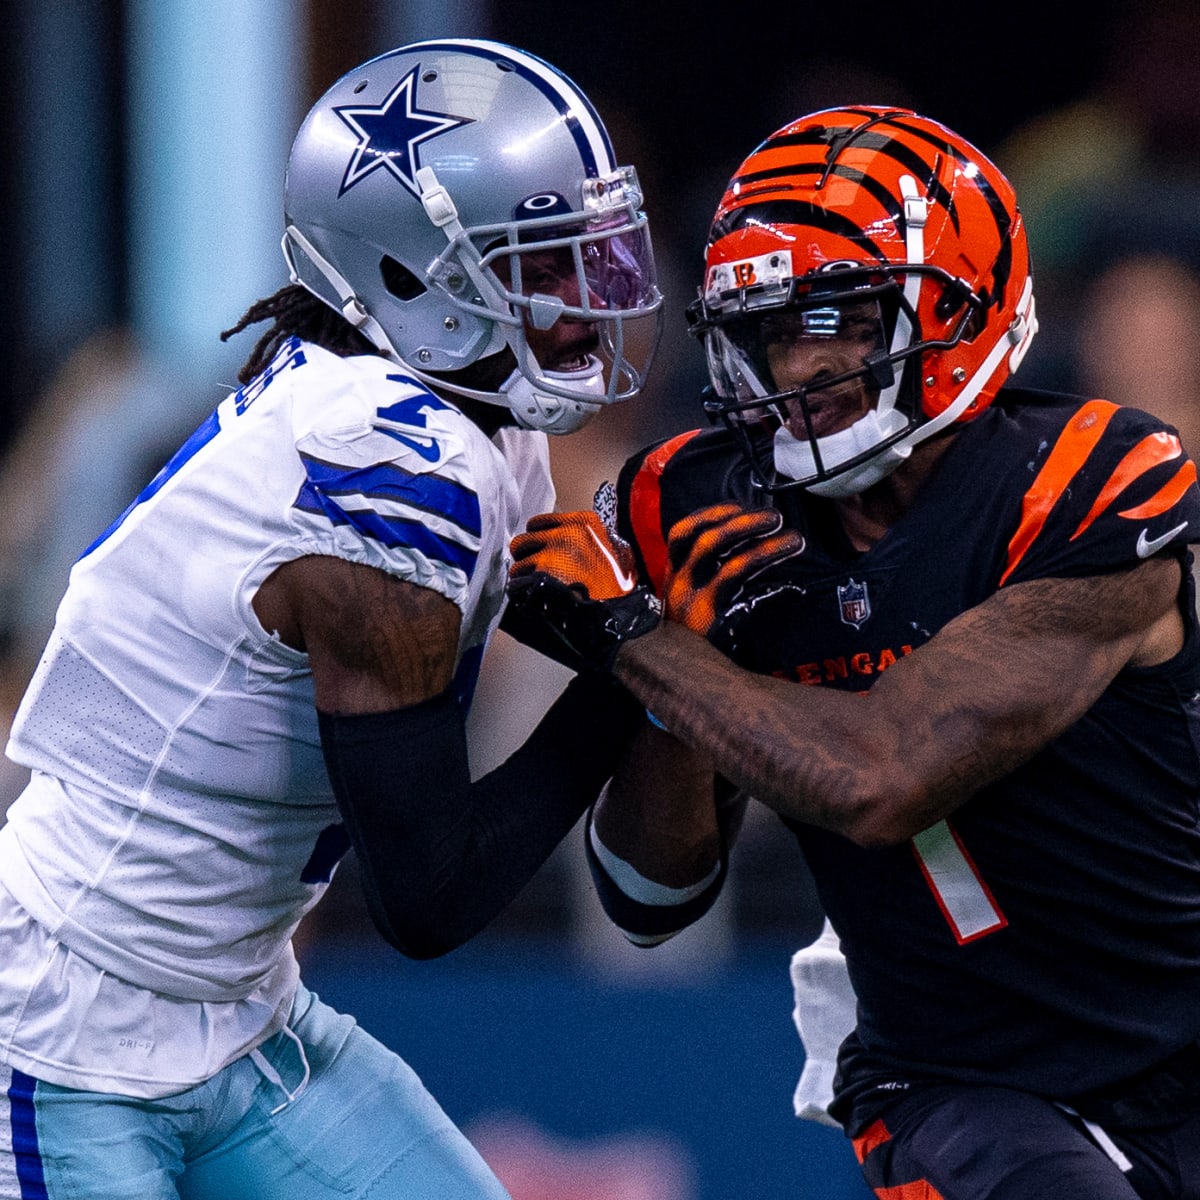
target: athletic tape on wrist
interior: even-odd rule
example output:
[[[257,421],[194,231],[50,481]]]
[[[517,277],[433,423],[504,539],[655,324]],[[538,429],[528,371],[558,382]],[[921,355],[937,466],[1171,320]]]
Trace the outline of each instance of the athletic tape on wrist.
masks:
[[[710,872],[699,882],[682,888],[669,887],[646,878],[629,863],[615,854],[601,841],[593,823],[589,822],[588,833],[593,850],[602,867],[616,885],[625,895],[639,903],[660,907],[681,905],[704,893],[713,883],[721,872],[721,862],[716,863]]]

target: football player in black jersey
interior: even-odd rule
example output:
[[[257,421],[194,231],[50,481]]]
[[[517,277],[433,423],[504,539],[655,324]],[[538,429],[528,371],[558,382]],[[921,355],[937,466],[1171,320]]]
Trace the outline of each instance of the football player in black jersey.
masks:
[[[713,382],[705,407],[718,427],[673,438],[635,455],[617,480],[615,526],[585,512],[537,518],[515,542],[507,628],[572,665],[612,671],[648,709],[638,744],[595,808],[587,844],[598,889],[611,917],[639,944],[657,943],[703,914],[718,893],[746,795],[771,807],[796,834],[842,946],[858,1003],[857,1022],[841,1049],[831,1112],[851,1136],[866,1179],[881,1197],[1095,1200],[1200,1196],[1200,665],[1188,543],[1200,535],[1200,488],[1175,431],[1148,414],[1108,401],[1021,391],[1007,383],[1037,330],[1024,227],[1011,186],[990,160],[952,131],[908,111],[853,106],[797,119],[765,140],[735,172],[712,223],[704,284],[690,312]],[[651,592],[665,619],[646,619]]]

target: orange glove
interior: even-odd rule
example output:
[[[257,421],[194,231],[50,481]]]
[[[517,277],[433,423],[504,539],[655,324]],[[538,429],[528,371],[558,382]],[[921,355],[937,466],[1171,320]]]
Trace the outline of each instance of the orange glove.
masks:
[[[631,593],[637,584],[633,554],[628,544],[611,535],[599,516],[593,510],[535,515],[528,523],[526,532],[515,536],[510,544],[514,562],[510,572],[511,579],[542,571],[569,586],[583,589],[588,599],[596,601],[610,600]]]
[[[733,502],[705,507],[675,523],[670,529],[667,543],[668,571],[664,586],[665,615],[707,638],[736,601],[744,585],[767,568],[803,552],[805,541],[798,531],[782,528],[783,516],[775,509],[746,509]]]
[[[620,644],[654,628],[659,622],[662,606],[649,588],[637,585],[632,549],[612,533],[595,511],[537,515],[529,521],[526,532],[515,537],[511,545],[514,562],[509,578],[506,605],[500,627],[517,640],[576,671],[591,670],[610,671]]]

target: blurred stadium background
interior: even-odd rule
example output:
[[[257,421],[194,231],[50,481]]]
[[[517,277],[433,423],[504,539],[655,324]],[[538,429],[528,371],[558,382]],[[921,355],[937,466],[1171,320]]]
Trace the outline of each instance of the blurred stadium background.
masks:
[[[706,224],[727,176],[761,138],[800,112],[847,102],[910,104],[971,138],[1012,176],[1029,220],[1043,331],[1021,373],[1027,383],[1086,390],[1162,411],[1195,451],[1200,336],[1200,6],[1192,0],[999,5],[743,3],[703,8],[673,3],[482,0],[3,0],[7,34],[0,42],[3,237],[0,246],[0,717],[6,724],[43,642],[71,562],[229,388],[256,335],[217,341],[251,301],[286,282],[279,246],[281,178],[291,136],[307,107],[341,73],[374,54],[423,36],[492,36],[541,54],[580,82],[608,121],[621,159],[639,166],[669,305],[666,338],[649,392],[553,448],[562,506],[581,507],[637,444],[698,424],[702,361],[684,333],[683,309],[698,282]],[[792,844],[772,818],[755,812],[734,861],[729,889],[707,921],[656,952],[633,951],[604,924],[585,876],[578,830],[493,928],[445,960],[412,964],[391,953],[367,925],[351,860],[301,935],[308,983],[406,1056],[521,1200],[718,1200],[731,1197],[861,1200],[866,1194],[841,1135],[791,1117],[791,1093],[803,1062],[792,1024],[788,958],[820,928],[810,883]],[[474,768],[481,772],[519,742],[566,677],[502,638],[491,651],[472,721]],[[0,769],[0,810],[22,785],[11,763]]]

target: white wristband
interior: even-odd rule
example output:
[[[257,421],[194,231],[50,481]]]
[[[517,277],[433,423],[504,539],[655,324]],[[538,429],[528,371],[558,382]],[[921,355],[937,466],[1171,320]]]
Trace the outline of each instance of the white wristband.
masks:
[[[716,863],[710,872],[699,882],[682,888],[675,888],[655,882],[645,877],[630,864],[609,850],[599,838],[593,823],[589,823],[588,835],[597,858],[604,870],[623,893],[639,903],[657,906],[670,906],[682,904],[703,893],[717,877],[721,868],[720,862]]]

